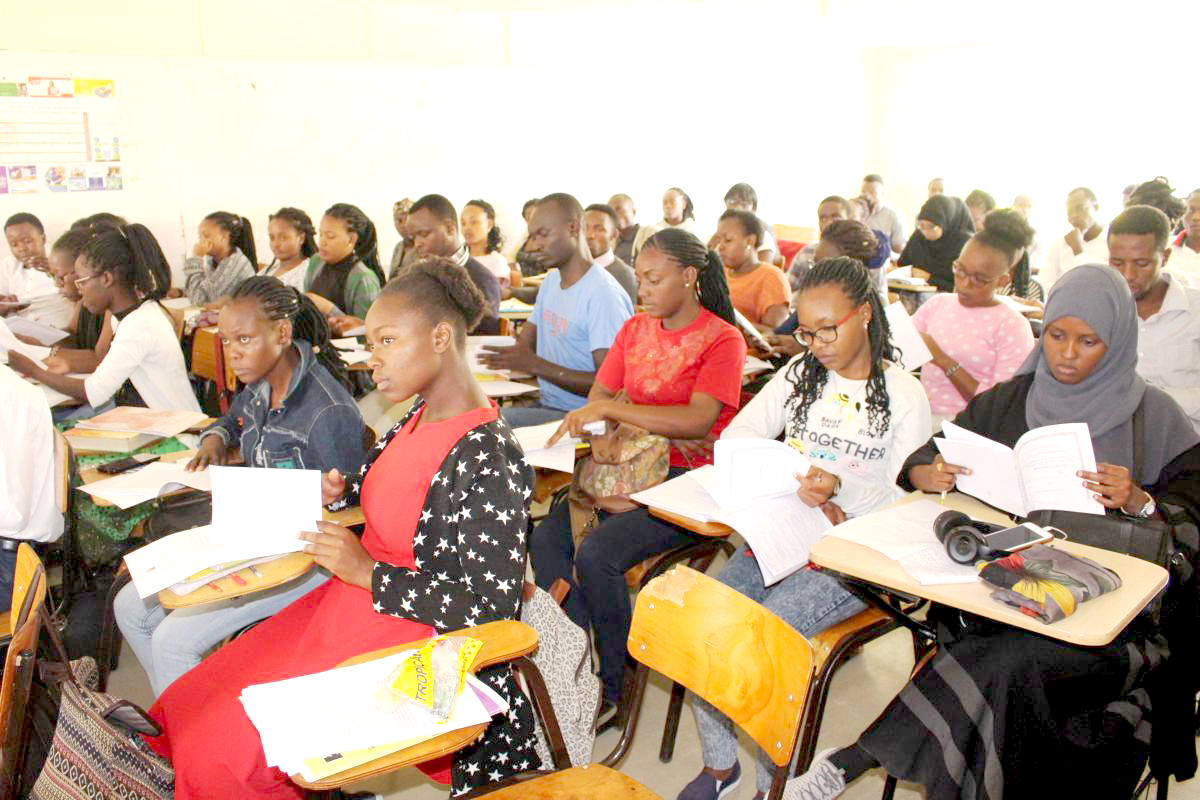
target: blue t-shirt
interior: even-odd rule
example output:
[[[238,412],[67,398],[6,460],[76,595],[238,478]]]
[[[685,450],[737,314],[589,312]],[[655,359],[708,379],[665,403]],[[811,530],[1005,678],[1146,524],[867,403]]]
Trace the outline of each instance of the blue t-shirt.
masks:
[[[562,289],[560,271],[556,269],[549,271],[539,291],[530,320],[537,328],[536,353],[543,359],[568,369],[592,372],[597,368],[591,352],[601,349],[609,349],[621,327],[633,315],[633,307],[628,295],[606,269],[592,265],[580,280],[566,290]],[[543,378],[539,378],[540,401],[543,406],[564,411],[574,410],[586,404],[586,397],[572,393]]]

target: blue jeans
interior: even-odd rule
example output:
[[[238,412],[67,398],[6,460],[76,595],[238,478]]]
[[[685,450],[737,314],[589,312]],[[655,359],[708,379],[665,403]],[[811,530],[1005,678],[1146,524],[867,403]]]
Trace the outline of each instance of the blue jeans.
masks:
[[[499,410],[501,416],[511,428],[516,428],[539,425],[553,421],[561,420],[567,411],[547,407],[540,404],[535,405],[518,407],[514,406],[503,407]]]
[[[0,551],[0,613],[10,610],[11,606],[17,556],[16,551]]]
[[[802,569],[770,587],[765,586],[757,563],[744,546],[734,554],[716,579],[761,604],[804,636],[809,637],[847,619],[865,608],[863,602],[848,592],[833,578],[822,572]],[[730,769],[736,761],[737,741],[733,723],[712,706],[697,696],[693,696],[693,711],[697,726],[705,766],[718,770]],[[757,789],[765,793],[771,788],[773,764],[761,749],[758,754]]]
[[[268,618],[330,579],[328,573],[320,569],[314,569],[301,579],[272,589],[231,600],[171,611],[162,607],[155,597],[140,599],[133,583],[126,585],[114,598],[114,613],[119,628],[145,671],[156,697],[178,678],[195,666],[220,642],[248,625]]]

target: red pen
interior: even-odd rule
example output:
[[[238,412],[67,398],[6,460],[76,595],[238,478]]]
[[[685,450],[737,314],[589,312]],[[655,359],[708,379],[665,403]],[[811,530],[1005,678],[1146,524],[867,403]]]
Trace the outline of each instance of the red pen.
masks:
[[[223,592],[220,586],[214,582],[210,582],[206,585],[210,588],[218,592]]]
[[[235,572],[236,573],[231,573],[229,577],[239,586],[247,586],[247,581]]]

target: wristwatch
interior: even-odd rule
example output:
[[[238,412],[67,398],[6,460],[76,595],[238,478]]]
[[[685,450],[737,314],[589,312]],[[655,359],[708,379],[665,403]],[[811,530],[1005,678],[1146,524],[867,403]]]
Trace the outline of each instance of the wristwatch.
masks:
[[[1152,495],[1146,492],[1147,500],[1143,507],[1132,515],[1142,518],[1150,518],[1157,510],[1156,502]]]

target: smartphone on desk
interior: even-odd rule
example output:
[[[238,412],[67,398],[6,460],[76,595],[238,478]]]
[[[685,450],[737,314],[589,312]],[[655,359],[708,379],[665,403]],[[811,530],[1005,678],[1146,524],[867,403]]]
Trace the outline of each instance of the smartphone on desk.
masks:
[[[98,471],[104,474],[115,475],[140,467],[160,459],[160,455],[144,453],[138,454],[101,465],[97,467]]]

